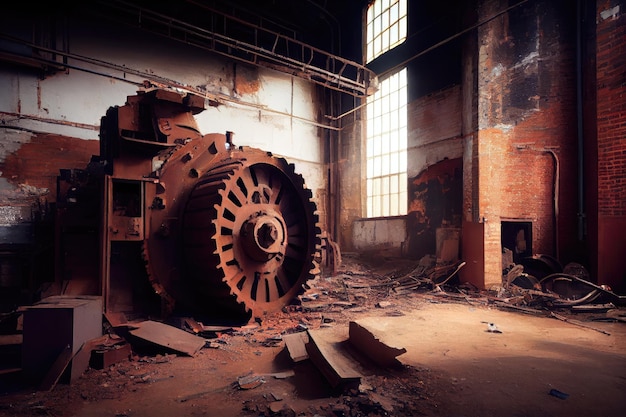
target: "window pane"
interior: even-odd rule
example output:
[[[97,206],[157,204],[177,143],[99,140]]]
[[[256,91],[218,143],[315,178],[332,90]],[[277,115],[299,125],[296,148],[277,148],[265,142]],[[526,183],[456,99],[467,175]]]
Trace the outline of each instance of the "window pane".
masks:
[[[407,113],[406,108],[401,108],[399,112],[398,113],[399,122],[398,127],[401,128],[405,128],[407,125],[407,118],[408,114]]]
[[[407,32],[406,17],[404,17],[399,20],[399,39],[400,41],[404,41],[406,38]]]
[[[398,194],[392,194],[390,197],[390,215],[392,216],[400,214],[399,206],[398,202],[399,196]]]
[[[405,16],[407,13],[407,4],[406,0],[400,0],[398,1],[400,9],[400,14],[401,16]]]
[[[396,152],[390,154],[390,174],[396,174],[398,173],[400,168],[399,163],[398,156],[400,155]]]
[[[381,198],[378,196],[374,196],[373,199],[372,215],[376,217],[379,216],[381,216]]]
[[[390,168],[389,164],[390,160],[389,155],[384,155],[381,157],[382,163],[382,170],[381,174],[387,176],[388,176],[390,172]],[[387,178],[384,178],[384,180],[387,180]]]
[[[389,132],[390,128],[389,117],[388,115],[386,116],[381,118],[382,122],[382,131],[385,132]]]
[[[382,146],[381,153],[385,154],[390,152],[390,136],[392,136],[388,133],[386,133],[382,135],[382,138],[381,143],[382,141]]]
[[[398,132],[391,132],[390,136],[390,152],[394,152],[398,150],[399,148]]]
[[[392,175],[390,178],[390,186],[389,190],[391,194],[396,194],[399,192],[398,181],[398,175]]]
[[[376,176],[380,176],[381,175],[381,171],[382,161],[381,157],[375,157],[374,159],[374,163],[372,173],[372,175]],[[376,189],[375,188],[373,192],[376,193]]]

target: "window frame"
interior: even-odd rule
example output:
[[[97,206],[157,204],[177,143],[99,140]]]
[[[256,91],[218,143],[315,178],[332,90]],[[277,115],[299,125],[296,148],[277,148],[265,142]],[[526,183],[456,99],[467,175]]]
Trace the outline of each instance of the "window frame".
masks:
[[[365,143],[365,199],[364,216],[368,218],[403,216],[408,212],[408,96],[407,68],[405,67],[387,77],[381,81],[379,90],[367,98],[366,109]]]

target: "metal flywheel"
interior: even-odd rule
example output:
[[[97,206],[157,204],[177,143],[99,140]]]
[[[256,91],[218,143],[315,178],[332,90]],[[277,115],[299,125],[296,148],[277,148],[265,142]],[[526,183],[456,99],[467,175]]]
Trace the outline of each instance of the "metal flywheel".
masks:
[[[315,261],[320,233],[315,205],[301,175],[295,173],[294,166],[283,159],[254,148],[228,146],[221,135],[209,135],[182,147],[166,158],[160,173],[160,191],[156,194],[150,218],[152,231],[144,246],[144,256],[152,285],[162,298],[192,312],[218,317],[227,317],[237,314],[259,317],[285,306],[304,290],[303,285],[319,271]]]

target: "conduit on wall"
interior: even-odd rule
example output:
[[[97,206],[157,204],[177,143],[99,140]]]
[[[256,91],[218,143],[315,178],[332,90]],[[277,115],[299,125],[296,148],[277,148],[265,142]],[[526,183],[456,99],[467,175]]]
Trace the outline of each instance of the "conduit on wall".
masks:
[[[246,107],[251,107],[261,111],[284,116],[318,127],[330,130],[340,130],[340,128],[270,108],[259,104],[242,101],[220,93],[210,93],[174,80],[113,63],[89,57],[42,47],[18,38],[4,34],[0,34],[0,38],[22,45],[63,56],[66,61],[70,59],[103,68],[121,72],[122,76],[117,76],[112,74],[83,67],[75,64],[65,63],[64,67],[108,78],[138,86],[145,86],[145,81],[160,86],[168,86],[179,90],[193,93],[205,97],[210,107],[229,103]],[[45,64],[58,66],[58,62],[48,60],[42,57],[25,57],[10,51],[0,51],[6,59],[11,58],[18,62],[25,58]],[[126,78],[127,73],[141,78],[141,80],[135,81]],[[22,118],[31,118],[26,115],[17,115]]]

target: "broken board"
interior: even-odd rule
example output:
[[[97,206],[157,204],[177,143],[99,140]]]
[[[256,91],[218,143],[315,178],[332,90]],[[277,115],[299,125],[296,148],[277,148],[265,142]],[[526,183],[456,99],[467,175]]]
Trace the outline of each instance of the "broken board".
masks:
[[[46,374],[41,382],[39,386],[39,390],[44,391],[48,391],[52,390],[60,379],[70,363],[72,359],[73,355],[71,346],[67,345],[59,354]]]
[[[379,331],[371,321],[364,320],[362,321],[351,321],[349,324],[349,340],[352,346],[379,365],[386,367],[397,367],[402,365],[395,357],[407,352],[405,348],[392,346],[384,342],[382,337]]]
[[[347,342],[341,339],[331,330],[312,330],[308,330],[309,341],[306,345],[306,349],[310,359],[316,366],[327,380],[333,389],[340,390],[354,388],[358,387],[362,376],[356,369],[357,365],[355,361],[344,353],[343,344]]]
[[[305,360],[309,358],[306,348],[306,343],[310,342],[307,332],[298,332],[296,333],[289,334],[281,336],[285,343],[287,349],[291,358],[295,362],[299,362]]]
[[[149,320],[134,324],[139,327],[130,331],[131,335],[175,351],[181,353],[193,356],[205,345],[205,339],[191,334],[185,331],[166,324]]]

